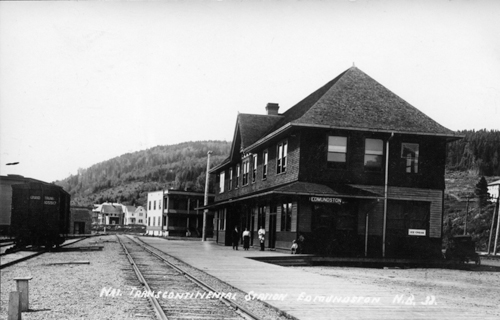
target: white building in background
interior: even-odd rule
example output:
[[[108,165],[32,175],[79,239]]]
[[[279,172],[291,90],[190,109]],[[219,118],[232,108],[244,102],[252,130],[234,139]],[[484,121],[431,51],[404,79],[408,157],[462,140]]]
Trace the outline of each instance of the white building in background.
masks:
[[[141,206],[137,207],[134,214],[136,219],[136,224],[148,225],[147,224],[147,212],[145,208]]]
[[[122,205],[124,213],[124,224],[127,225],[132,224],[136,224],[137,222],[137,220],[135,214],[136,208],[137,207],[133,206]]]
[[[99,225],[124,225],[124,209],[122,204],[116,203],[110,203],[106,202],[99,205],[94,205],[94,209],[92,211],[95,216],[96,216],[96,220]]]
[[[500,182],[500,180],[498,180],[488,184],[488,192],[490,196],[490,198],[492,202],[496,202],[499,196]]]
[[[164,221],[162,221],[163,217],[163,199],[164,191],[162,190],[160,191],[148,192],[147,203],[147,234],[149,235],[162,236],[163,234],[162,225],[166,225]]]

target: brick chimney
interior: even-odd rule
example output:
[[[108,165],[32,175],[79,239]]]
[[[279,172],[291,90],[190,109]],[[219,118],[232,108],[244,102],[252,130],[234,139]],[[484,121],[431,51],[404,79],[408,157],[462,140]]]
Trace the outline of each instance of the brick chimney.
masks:
[[[279,104],[277,103],[267,103],[266,109],[267,113],[267,115],[278,115]]]

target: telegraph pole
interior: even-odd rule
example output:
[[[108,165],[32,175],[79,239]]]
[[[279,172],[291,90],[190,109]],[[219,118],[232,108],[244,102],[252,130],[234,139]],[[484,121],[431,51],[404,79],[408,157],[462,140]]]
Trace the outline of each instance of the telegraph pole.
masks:
[[[211,151],[207,151],[207,160],[206,179],[205,184],[204,203],[205,208],[208,205],[208,197],[209,181],[209,177],[210,159]],[[203,215],[203,222],[202,237],[202,241],[206,241],[206,221],[207,217],[208,209],[204,208]]]
[[[496,204],[495,206],[497,214],[497,218],[496,233],[494,246],[493,251],[493,255],[496,255],[497,251],[497,246],[498,242],[500,221],[499,207],[500,195],[497,198]]]
[[[463,235],[466,235],[467,233],[467,223],[468,217],[469,201],[469,195],[467,195],[467,201],[465,217],[465,222],[464,231]]]

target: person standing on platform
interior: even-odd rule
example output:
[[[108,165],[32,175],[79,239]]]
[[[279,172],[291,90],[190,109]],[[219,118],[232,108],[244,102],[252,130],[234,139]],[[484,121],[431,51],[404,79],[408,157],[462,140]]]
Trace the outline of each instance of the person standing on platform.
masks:
[[[249,250],[250,235],[250,231],[249,233],[248,228],[245,228],[245,231],[242,233],[243,241],[244,250]]]
[[[297,240],[297,244],[298,246],[296,252],[297,253],[301,254],[304,253],[304,243],[305,239],[302,234],[299,234],[299,236]]]
[[[235,227],[232,234],[233,248],[233,250],[238,250],[239,240],[240,239],[239,232],[237,226],[235,226]]]
[[[258,231],[258,235],[260,243],[260,251],[264,251],[265,240],[265,236],[266,232],[264,228],[263,229],[262,225]]]

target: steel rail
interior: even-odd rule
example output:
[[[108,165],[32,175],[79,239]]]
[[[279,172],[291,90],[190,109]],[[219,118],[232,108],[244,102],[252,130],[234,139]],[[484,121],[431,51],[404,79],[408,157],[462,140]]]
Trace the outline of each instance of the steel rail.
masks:
[[[4,264],[0,265],[0,269],[2,269],[16,264],[21,262],[26,261],[41,255],[47,252],[50,252],[50,250],[44,250],[35,253],[31,255],[26,256],[19,259],[8,262]],[[65,247],[86,239],[90,237],[91,236],[87,236],[81,238],[76,241],[66,244],[61,245],[60,247]],[[0,256],[6,256],[15,253],[19,251],[13,251],[15,252],[1,254]]]
[[[201,280],[198,279],[194,276],[188,272],[177,266],[173,264],[155,252],[148,248],[148,246],[151,247],[139,239],[140,242],[127,236],[133,241],[143,248],[148,252],[156,257],[168,265],[205,290],[213,292],[217,292],[217,291]],[[261,320],[261,318],[257,316],[250,311],[240,305],[239,304],[224,297],[218,298],[224,303],[229,306],[235,309],[235,311],[241,316],[248,319]]]
[[[117,234],[116,236],[118,241],[121,245],[139,281],[146,289],[148,293],[152,291],[148,284],[146,280],[139,269],[133,258],[130,254],[128,250],[123,242]],[[153,307],[158,319],[163,320],[169,320],[159,303],[157,299],[152,295],[148,294],[147,296],[149,300]]]

